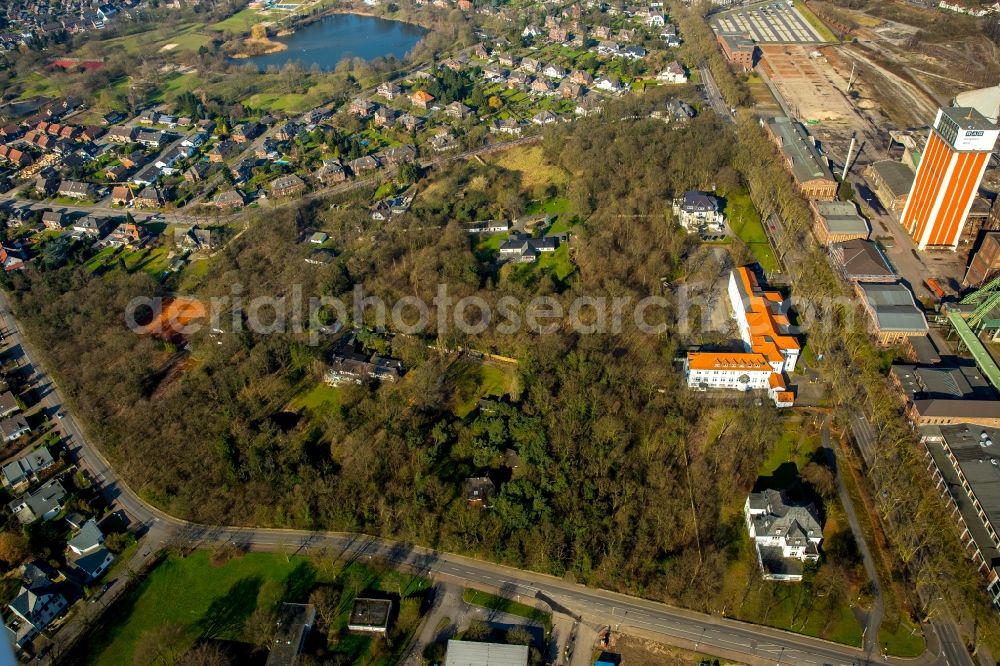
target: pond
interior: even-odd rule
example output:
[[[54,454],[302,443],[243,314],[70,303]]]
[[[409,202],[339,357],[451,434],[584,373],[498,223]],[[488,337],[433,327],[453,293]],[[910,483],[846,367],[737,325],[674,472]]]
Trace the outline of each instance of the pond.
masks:
[[[289,62],[299,62],[308,69],[315,64],[324,70],[332,70],[344,57],[359,57],[366,60],[390,56],[402,59],[420,40],[428,30],[412,24],[353,14],[332,14],[301,28],[290,36],[273,38],[287,45],[287,50],[248,58],[249,62],[256,64],[261,71],[272,65],[280,67]]]

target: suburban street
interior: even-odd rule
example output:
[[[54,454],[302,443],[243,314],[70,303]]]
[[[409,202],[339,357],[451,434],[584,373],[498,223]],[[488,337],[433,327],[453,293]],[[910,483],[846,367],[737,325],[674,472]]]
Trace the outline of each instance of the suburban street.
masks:
[[[345,559],[377,559],[432,578],[492,590],[516,600],[562,608],[591,623],[646,636],[673,645],[751,664],[784,664],[846,666],[883,662],[878,656],[869,657],[861,650],[801,635],[673,607],[660,603],[586,586],[547,575],[517,569],[458,555],[362,534],[281,529],[198,525],[169,515],[141,500],[117,475],[111,465],[87,439],[79,423],[68,410],[57,386],[46,374],[11,314],[6,296],[0,295],[0,314],[9,343],[21,347],[24,362],[32,365],[39,385],[48,386],[41,403],[48,413],[63,411],[64,417],[56,420],[67,438],[69,450],[80,467],[102,488],[105,497],[115,510],[123,510],[144,532],[134,561],[128,568],[139,569],[138,564],[164,546],[212,548],[227,543],[254,550],[281,552],[290,555],[307,553]],[[960,664],[961,643],[951,634],[943,637],[944,654],[929,652],[916,659],[888,659],[885,663],[918,666],[933,664]],[[72,643],[92,621],[93,612],[89,609],[70,618],[57,637],[48,659],[71,647]],[[128,571],[119,574],[105,596],[111,600],[127,585]]]

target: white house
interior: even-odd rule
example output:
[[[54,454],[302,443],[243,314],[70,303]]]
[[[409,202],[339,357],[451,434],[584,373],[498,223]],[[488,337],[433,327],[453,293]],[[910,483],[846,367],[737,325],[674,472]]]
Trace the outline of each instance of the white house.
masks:
[[[594,87],[600,90],[616,93],[621,93],[624,89],[620,83],[607,77],[603,77],[595,80]]]
[[[763,354],[740,352],[687,352],[684,363],[684,370],[688,388],[701,391],[714,390],[724,390],[741,392],[764,391],[778,408],[791,407],[794,402],[794,395],[788,390],[782,374],[778,372]]]
[[[547,77],[554,79],[563,79],[566,75],[566,71],[562,68],[555,65],[550,64],[543,69],[542,73]]]
[[[68,563],[90,580],[96,579],[110,566],[114,558],[113,554],[103,546],[105,536],[92,518],[82,525],[78,533],[67,542],[68,554]]]
[[[674,199],[672,207],[675,218],[684,229],[689,232],[702,232],[721,233],[725,227],[725,218],[720,208],[718,199],[710,194],[692,190],[687,192],[680,198]]]
[[[656,76],[658,80],[669,83],[683,84],[688,82],[688,77],[683,67],[675,60],[668,64],[666,68]]]
[[[819,546],[822,540],[822,528],[813,505],[791,504],[783,492],[772,489],[748,495],[744,508],[744,514],[750,538],[754,543],[765,580],[797,581],[802,579],[801,562],[819,560]]]

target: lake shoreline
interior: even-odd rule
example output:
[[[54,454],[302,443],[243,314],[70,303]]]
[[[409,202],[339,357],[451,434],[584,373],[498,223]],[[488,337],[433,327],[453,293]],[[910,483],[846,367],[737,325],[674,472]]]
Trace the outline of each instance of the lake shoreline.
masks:
[[[393,58],[402,61],[432,30],[415,22],[389,19],[372,12],[331,9],[323,13],[300,21],[291,26],[283,26],[280,31],[281,36],[270,38],[266,44],[258,41],[253,49],[247,41],[233,49],[236,53],[230,56],[235,61],[255,64],[261,71],[274,66],[281,67],[292,62],[299,62],[307,68],[317,66],[326,71],[333,71],[338,63],[346,57],[354,57],[369,61],[385,58]]]

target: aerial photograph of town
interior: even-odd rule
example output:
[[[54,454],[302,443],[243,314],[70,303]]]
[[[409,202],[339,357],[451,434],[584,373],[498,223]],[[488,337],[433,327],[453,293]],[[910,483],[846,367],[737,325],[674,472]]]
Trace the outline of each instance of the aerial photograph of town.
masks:
[[[0,581],[0,666],[393,666],[1000,666],[1000,3],[995,0],[6,0],[0,3]]]

